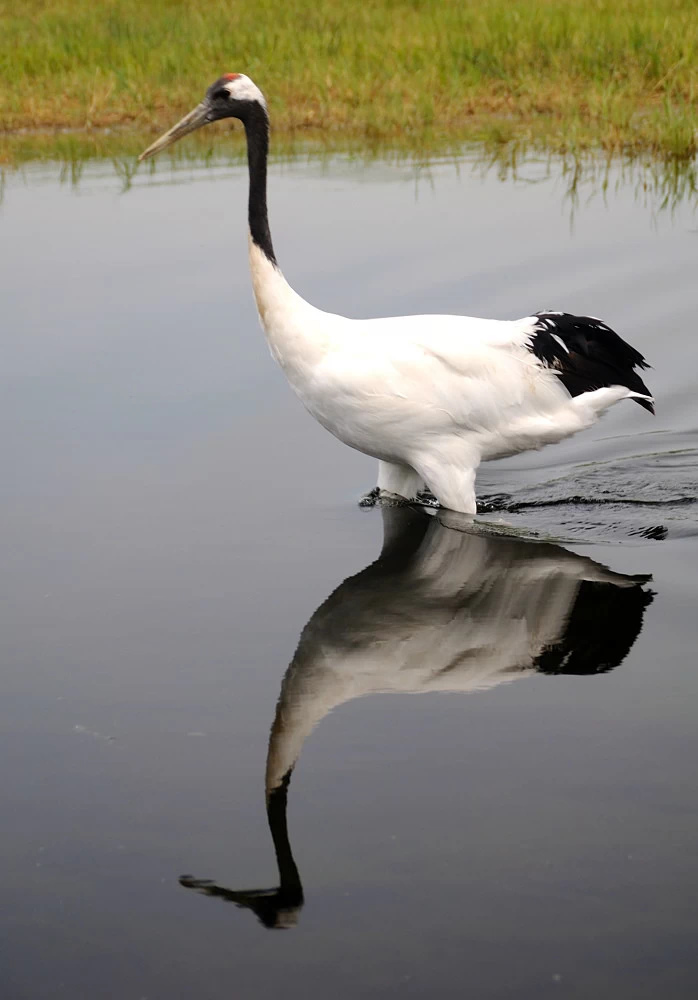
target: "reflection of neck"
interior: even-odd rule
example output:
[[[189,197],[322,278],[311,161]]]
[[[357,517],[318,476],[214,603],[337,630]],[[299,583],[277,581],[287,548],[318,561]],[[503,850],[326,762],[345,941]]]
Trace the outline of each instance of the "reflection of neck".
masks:
[[[282,780],[281,784],[267,792],[267,817],[275,851],[279,874],[279,903],[287,908],[302,906],[303,901],[303,892],[300,877],[292,853],[288,835],[287,816],[287,804],[288,788],[292,772],[289,770]]]
[[[228,888],[206,879],[196,879],[190,876],[181,876],[180,883],[185,887],[195,889],[209,896],[222,899],[252,911],[264,926],[270,929],[279,929],[291,927],[297,922],[299,912],[304,902],[303,890],[299,874],[292,853],[289,841],[286,816],[288,787],[291,774],[290,769],[277,786],[267,790],[267,816],[275,852],[279,874],[279,884],[277,888],[240,890]]]
[[[269,119],[266,111],[260,104],[254,104],[250,110],[244,121],[247,143],[249,179],[248,219],[250,232],[253,241],[274,265],[276,261],[268,222],[267,201],[267,165],[269,142]]]

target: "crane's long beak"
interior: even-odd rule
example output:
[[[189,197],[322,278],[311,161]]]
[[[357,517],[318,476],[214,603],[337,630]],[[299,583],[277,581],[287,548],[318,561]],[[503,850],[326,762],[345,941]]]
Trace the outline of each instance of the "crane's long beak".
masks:
[[[177,141],[185,135],[201,127],[210,121],[211,104],[207,101],[203,101],[195,108],[149,146],[139,157],[139,162],[152,157]]]

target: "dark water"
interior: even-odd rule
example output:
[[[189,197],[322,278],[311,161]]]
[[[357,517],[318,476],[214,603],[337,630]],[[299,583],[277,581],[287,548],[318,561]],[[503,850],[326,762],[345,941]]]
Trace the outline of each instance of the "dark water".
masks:
[[[593,430],[554,448],[482,468],[478,491],[490,499],[475,532],[444,527],[430,512],[359,509],[357,500],[374,482],[373,463],[336,442],[307,417],[272,364],[256,324],[246,275],[243,172],[217,169],[144,176],[124,195],[109,168],[86,170],[78,190],[59,185],[50,169],[8,179],[2,208],[3,428],[0,755],[4,905],[0,925],[3,999],[328,997],[687,998],[696,994],[697,749],[698,369],[698,221],[688,205],[657,213],[630,187],[566,199],[562,180],[531,165],[517,182],[452,167],[349,166],[338,161],[325,167],[277,166],[272,175],[272,217],[279,256],[292,283],[317,305],[359,316],[442,310],[510,318],[548,307],[601,315],[649,357],[658,416],[621,403]]]

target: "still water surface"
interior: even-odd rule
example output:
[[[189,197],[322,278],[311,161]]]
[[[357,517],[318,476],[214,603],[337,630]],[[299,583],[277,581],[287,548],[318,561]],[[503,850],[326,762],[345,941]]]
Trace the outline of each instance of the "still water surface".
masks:
[[[273,167],[270,210],[278,255],[291,282],[315,304],[354,316],[440,311],[513,318],[546,307],[601,315],[649,358],[658,417],[621,403],[596,428],[555,448],[482,467],[478,490],[489,499],[475,532],[455,532],[420,510],[360,510],[357,499],[374,484],[373,462],[335,442],[304,413],[270,359],[258,329],[247,281],[243,168],[142,171],[126,194],[108,166],[87,168],[77,189],[59,183],[49,167],[8,178],[2,207],[3,427],[0,755],[4,905],[0,925],[3,998],[86,998],[471,997],[483,998],[694,997],[697,984],[696,607],[698,594],[697,219],[689,205],[658,213],[623,184],[602,197],[589,187],[572,206],[559,175],[529,163],[516,181],[460,166],[364,166],[338,161]]]

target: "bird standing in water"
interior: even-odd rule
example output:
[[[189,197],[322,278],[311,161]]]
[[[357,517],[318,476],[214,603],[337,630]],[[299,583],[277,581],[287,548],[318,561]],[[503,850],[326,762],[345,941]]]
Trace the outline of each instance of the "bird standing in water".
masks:
[[[305,407],[326,429],[349,446],[379,460],[378,489],[384,495],[410,499],[427,486],[444,508],[472,515],[476,514],[475,477],[480,462],[508,456],[556,442],[592,425],[603,412],[621,399],[632,399],[653,413],[653,398],[636,370],[648,367],[642,355],[599,319],[545,311],[512,322],[451,315],[418,315],[370,319],[352,319],[317,309],[295,292],[286,281],[277,262],[269,228],[267,208],[268,113],[264,95],[248,76],[229,72],[211,85],[201,103],[140,155],[142,159],[153,156],[193,130],[220,119],[238,118],[246,130],[249,173],[249,257],[253,288],[260,319],[272,353]]]

